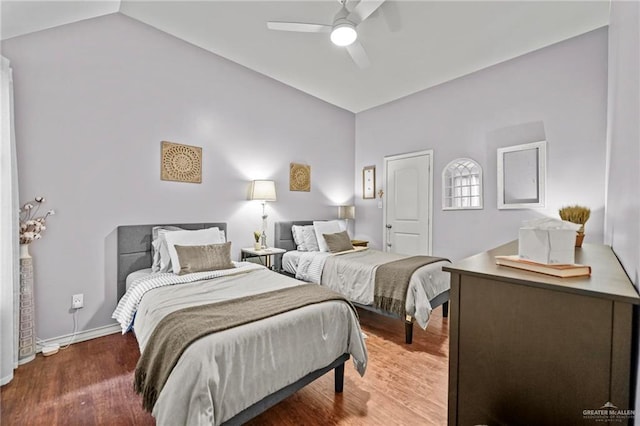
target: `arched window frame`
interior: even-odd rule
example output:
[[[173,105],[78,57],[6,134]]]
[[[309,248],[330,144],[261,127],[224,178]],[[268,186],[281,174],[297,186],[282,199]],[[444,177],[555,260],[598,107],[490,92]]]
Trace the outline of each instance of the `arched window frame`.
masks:
[[[469,158],[457,158],[448,163],[442,173],[442,210],[468,210],[483,209],[483,196],[482,167],[475,161]]]

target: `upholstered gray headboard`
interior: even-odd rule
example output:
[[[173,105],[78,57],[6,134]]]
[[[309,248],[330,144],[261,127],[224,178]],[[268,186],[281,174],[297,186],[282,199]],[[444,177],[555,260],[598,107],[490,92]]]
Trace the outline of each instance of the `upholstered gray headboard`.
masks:
[[[226,232],[226,223],[222,222],[218,223],[167,224],[135,225],[118,226],[117,231],[117,288],[118,300],[124,295],[126,278],[131,272],[151,267],[152,263],[151,249],[152,235],[152,228],[156,226],[174,226],[189,230],[195,230],[216,227]]]
[[[314,221],[310,220],[304,221],[289,221],[275,222],[274,246],[277,248],[281,248],[288,251],[292,250],[296,250],[296,245],[293,239],[292,228],[293,225],[312,225]]]
[[[275,222],[274,239],[274,246],[277,248],[282,248],[288,251],[297,249],[296,245],[293,239],[292,228],[293,225],[312,225],[314,221],[310,220],[304,221],[289,221]],[[281,270],[282,268],[280,256],[275,256],[275,266],[277,270]]]

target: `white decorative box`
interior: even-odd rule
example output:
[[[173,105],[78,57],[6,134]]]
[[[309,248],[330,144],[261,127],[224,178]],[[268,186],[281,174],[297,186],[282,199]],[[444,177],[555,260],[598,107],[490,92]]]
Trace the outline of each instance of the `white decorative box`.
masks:
[[[569,222],[551,219],[543,219],[535,221],[530,221],[523,227],[519,229],[519,258],[544,264],[575,264],[575,251],[576,231],[580,226]]]

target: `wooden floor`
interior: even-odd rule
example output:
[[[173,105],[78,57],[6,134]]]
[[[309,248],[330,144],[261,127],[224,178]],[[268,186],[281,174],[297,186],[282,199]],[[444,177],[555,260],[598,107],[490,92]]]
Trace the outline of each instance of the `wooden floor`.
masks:
[[[448,319],[443,319],[439,308],[434,311],[427,332],[415,326],[413,345],[404,344],[404,323],[364,311],[360,311],[362,329],[368,336],[369,365],[364,377],[360,378],[349,359],[345,372],[344,394],[333,393],[333,373],[327,374],[253,420],[249,425],[442,425],[446,424],[448,361]],[[117,334],[76,344],[48,358],[40,356],[16,370],[14,380],[0,389],[0,425],[154,425],[154,419],[142,409],[140,397],[133,391],[133,373],[139,354],[135,337],[130,333],[124,336]]]

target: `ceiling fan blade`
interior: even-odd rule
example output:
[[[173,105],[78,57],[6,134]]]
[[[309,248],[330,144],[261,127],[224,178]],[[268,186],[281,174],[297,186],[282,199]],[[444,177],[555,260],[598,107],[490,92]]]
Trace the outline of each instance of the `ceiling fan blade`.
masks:
[[[387,0],[384,8],[380,9],[390,31],[393,32],[397,32],[401,29],[402,25],[401,18],[398,9],[398,5],[397,0]]]
[[[331,32],[332,27],[328,25],[307,23],[283,22],[279,22],[269,21],[267,23],[267,27],[272,30],[288,31],[299,32],[310,32],[314,33]]]
[[[345,47],[353,60],[359,68],[364,69],[370,67],[370,62],[367,54],[364,48],[360,42],[358,40]]]
[[[360,0],[360,1],[346,18],[348,20],[353,23],[357,25],[363,21],[379,8],[386,0]]]

